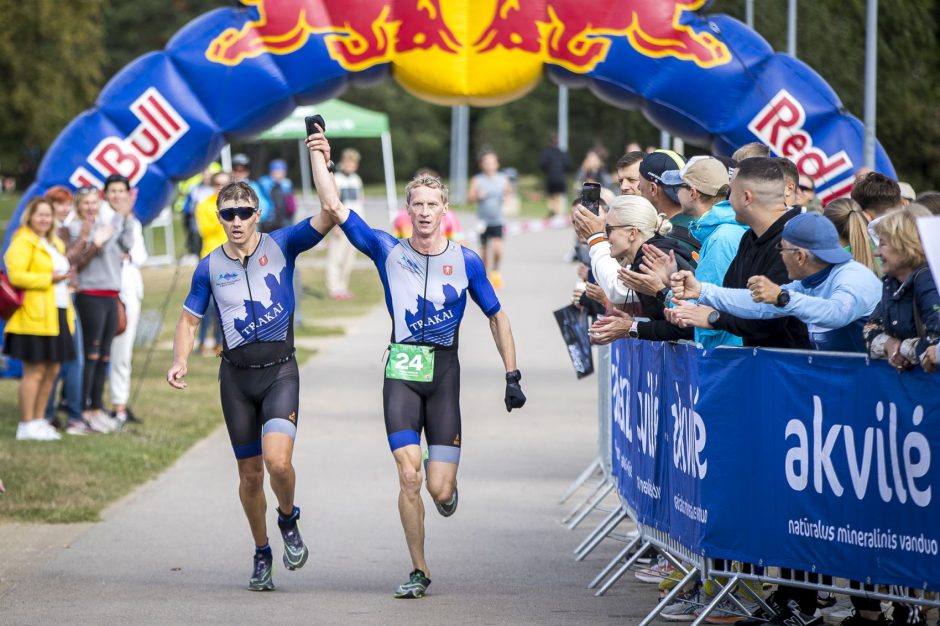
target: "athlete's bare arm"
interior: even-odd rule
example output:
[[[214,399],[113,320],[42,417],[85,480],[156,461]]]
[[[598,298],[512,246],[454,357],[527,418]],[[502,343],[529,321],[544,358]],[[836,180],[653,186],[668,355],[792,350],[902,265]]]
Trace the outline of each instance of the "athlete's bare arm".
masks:
[[[489,325],[499,352],[504,364],[507,373],[517,369],[516,362],[516,354],[514,340],[512,333],[508,316],[504,311],[501,310],[489,318]]]
[[[321,129],[317,126],[318,132],[307,137],[306,144],[310,152],[312,174],[322,208],[322,214],[326,214],[335,224],[344,224],[350,211],[341,202],[334,179],[327,167],[330,155],[330,148],[329,143]]]
[[[184,310],[181,314],[176,328],[173,348],[174,358],[173,364],[167,373],[167,382],[176,389],[184,389],[188,386],[184,379],[188,370],[187,366],[188,358],[194,347],[196,332],[200,323],[199,318]]]

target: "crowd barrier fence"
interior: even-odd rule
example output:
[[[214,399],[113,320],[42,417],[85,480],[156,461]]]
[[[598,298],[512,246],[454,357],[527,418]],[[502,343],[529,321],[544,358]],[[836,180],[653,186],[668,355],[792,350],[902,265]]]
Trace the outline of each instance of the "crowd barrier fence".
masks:
[[[712,581],[717,591],[693,623],[702,623],[725,597],[749,615],[738,596],[745,595],[767,608],[745,581],[767,582],[940,608],[935,590],[940,590],[940,505],[932,488],[940,485],[940,442],[940,378],[918,370],[899,373],[885,363],[859,355],[766,349],[726,348],[706,352],[692,345],[622,339],[598,351],[598,458],[579,478],[581,485],[600,474],[588,497],[566,518],[582,520],[614,491],[619,503],[574,551],[580,561],[604,539],[615,538],[627,544],[588,585],[602,595],[652,546],[676,566],[683,577],[641,623],[645,626],[695,577]],[[800,575],[781,577],[779,568],[828,576],[815,583]],[[617,535],[615,530],[628,519],[636,524],[637,532]],[[850,588],[848,580],[865,582],[870,590]]]

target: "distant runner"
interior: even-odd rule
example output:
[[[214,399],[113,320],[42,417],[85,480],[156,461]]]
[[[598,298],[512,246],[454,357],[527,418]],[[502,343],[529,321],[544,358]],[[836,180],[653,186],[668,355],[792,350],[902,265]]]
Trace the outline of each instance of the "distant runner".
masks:
[[[323,210],[341,227],[353,245],[373,260],[381,278],[393,327],[383,391],[385,421],[389,444],[397,465],[400,485],[399,510],[413,567],[408,580],[395,590],[396,598],[421,598],[431,581],[424,553],[424,507],[421,495],[422,469],[421,431],[429,447],[426,464],[427,488],[440,514],[447,517],[456,511],[458,499],[456,480],[461,448],[460,369],[457,352],[459,327],[466,307],[468,292],[490,321],[490,327],[506,371],[505,403],[507,411],[524,406],[526,399],[520,387],[521,374],[516,368],[515,347],[508,316],[503,312],[479,257],[474,252],[446,239],[440,228],[443,215],[448,211],[447,189],[438,178],[426,176],[413,179],[406,188],[406,205],[412,221],[413,235],[400,241],[384,231],[371,229],[358,214],[343,205],[327,166],[330,154],[330,146],[322,132],[308,138],[314,177]]]
[[[299,408],[299,372],[294,356],[293,319],[295,305],[292,281],[296,256],[318,244],[334,224],[325,213],[266,235],[258,231],[260,213],[258,196],[245,181],[226,185],[218,194],[218,216],[228,240],[202,259],[194,272],[191,290],[183,305],[174,340],[174,363],[167,373],[167,382],[176,389],[186,389],[187,359],[192,352],[197,328],[213,297],[222,323],[223,339],[219,377],[222,410],[239,469],[239,494],[256,546],[249,589],[256,591],[273,590],[273,558],[267,535],[263,481],[266,466],[277,501],[278,524],[284,543],[283,563],[290,570],[302,568],[309,555],[297,525],[301,510],[294,504],[295,474],[291,461]]]

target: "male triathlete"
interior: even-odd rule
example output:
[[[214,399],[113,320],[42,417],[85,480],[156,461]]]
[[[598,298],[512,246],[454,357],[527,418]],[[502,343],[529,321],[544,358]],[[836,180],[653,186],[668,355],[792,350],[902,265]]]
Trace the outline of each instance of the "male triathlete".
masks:
[[[441,516],[452,516],[457,506],[456,478],[462,443],[459,398],[458,330],[467,302],[467,292],[490,320],[490,328],[506,369],[506,409],[521,408],[526,401],[519,384],[522,376],[516,368],[515,347],[508,316],[502,311],[478,254],[447,240],[440,230],[441,219],[447,209],[447,189],[438,178],[426,176],[413,179],[406,188],[406,205],[414,226],[411,238],[398,240],[388,233],[370,228],[358,214],[343,206],[327,166],[330,146],[321,131],[308,137],[315,182],[323,210],[341,227],[353,245],[374,261],[382,281],[393,328],[383,392],[385,421],[389,444],[397,465],[400,485],[399,511],[413,567],[408,581],[396,588],[396,598],[418,598],[424,596],[430,581],[424,550],[424,508],[421,496],[422,460],[420,437],[423,429],[428,449],[427,488]]]
[[[273,590],[273,558],[267,535],[263,483],[265,466],[278,502],[278,523],[284,542],[283,562],[288,570],[299,569],[309,556],[297,525],[301,510],[294,505],[295,475],[291,460],[298,417],[299,391],[298,367],[294,357],[293,316],[295,305],[292,279],[296,256],[318,244],[334,224],[325,213],[266,235],[258,232],[259,200],[253,189],[245,182],[231,182],[218,193],[218,216],[228,240],[203,258],[194,272],[191,290],[184,303],[175,334],[173,364],[167,374],[167,382],[176,389],[186,389],[187,358],[192,351],[197,328],[212,295],[224,329],[219,376],[222,410],[237,462],[240,481],[239,494],[256,546],[250,589],[256,591]]]

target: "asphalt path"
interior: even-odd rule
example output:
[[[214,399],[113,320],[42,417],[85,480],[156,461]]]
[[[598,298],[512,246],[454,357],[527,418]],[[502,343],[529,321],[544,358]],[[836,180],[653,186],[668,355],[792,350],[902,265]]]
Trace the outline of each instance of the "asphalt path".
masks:
[[[505,412],[503,368],[484,317],[471,301],[460,332],[463,428],[459,510],[452,518],[440,518],[427,495],[427,552],[432,582],[426,599],[396,601],[391,593],[411,569],[397,511],[398,481],[385,436],[381,408],[382,358],[391,326],[384,306],[350,323],[347,336],[323,343],[319,353],[301,368],[301,407],[294,461],[297,472],[297,504],[302,508],[301,527],[312,554],[304,569],[290,573],[280,565],[281,540],[276,531],[273,495],[268,497],[271,544],[275,551],[275,593],[253,593],[246,590],[254,547],[238,501],[235,462],[223,427],[192,448],[171,469],[106,511],[102,523],[81,526],[80,536],[56,549],[43,551],[9,578],[0,597],[0,624],[636,624],[655,603],[656,589],[627,577],[599,599],[585,585],[623,545],[607,541],[583,562],[575,562],[571,551],[604,515],[595,512],[574,532],[559,523],[570,505],[559,506],[558,497],[596,454],[596,378],[576,380],[551,312],[567,302],[575,279],[574,266],[562,260],[573,238],[569,230],[550,230],[508,238],[501,301],[512,322],[527,403],[522,411]],[[0,542],[0,562],[11,543]]]

